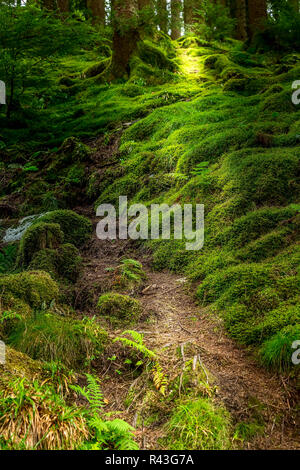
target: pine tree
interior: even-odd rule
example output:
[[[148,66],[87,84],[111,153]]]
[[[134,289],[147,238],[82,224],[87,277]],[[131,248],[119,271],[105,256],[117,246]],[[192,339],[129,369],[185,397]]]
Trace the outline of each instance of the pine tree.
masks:
[[[179,0],[171,0],[171,37],[174,41],[175,40],[179,38],[181,34],[181,21],[180,17],[181,9],[181,1]]]
[[[138,6],[137,0],[112,0],[113,20],[113,46],[112,69],[112,76],[115,78],[120,78],[129,74],[129,61],[132,54],[136,48],[137,43],[139,39],[139,31],[134,19],[137,16]]]
[[[105,0],[87,0],[87,8],[92,11],[93,22],[96,23],[105,24]],[[67,1],[65,0],[58,0],[61,1]]]
[[[157,0],[157,23],[159,26],[159,28],[162,32],[167,33],[168,31],[168,15],[167,4],[167,0]]]
[[[264,30],[264,25],[267,18],[267,4],[266,0],[248,0],[248,34],[251,41],[255,34],[260,31]]]
[[[247,25],[246,4],[246,0],[235,0],[235,16],[237,20],[237,24],[236,35],[237,39],[239,39],[243,41],[247,40]]]

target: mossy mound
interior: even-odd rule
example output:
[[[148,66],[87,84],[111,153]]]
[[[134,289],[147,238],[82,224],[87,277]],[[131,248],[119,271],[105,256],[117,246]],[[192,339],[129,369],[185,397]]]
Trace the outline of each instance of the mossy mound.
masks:
[[[90,78],[98,76],[103,74],[109,69],[111,62],[111,58],[109,57],[89,67],[85,70],[83,71],[82,76],[85,78]]]
[[[15,328],[11,333],[7,341],[11,345],[16,349],[27,354],[32,358],[47,361],[60,361],[68,367],[77,369],[89,364],[93,360],[99,358],[103,352],[107,342],[108,337],[106,331],[98,325],[95,321],[87,319],[79,320],[69,317],[63,317],[48,311],[40,311],[25,318],[18,322]]]
[[[299,353],[296,352],[299,350],[300,326],[299,325],[291,325],[287,326],[273,336],[263,344],[260,350],[260,354],[261,362],[269,369],[281,372],[286,372],[288,371],[293,373],[299,377],[299,366],[296,365],[299,358]],[[293,355],[295,356],[294,361],[293,360]]]
[[[63,163],[65,164],[68,162],[75,162],[88,160],[91,154],[91,149],[77,138],[75,137],[70,137],[65,139],[58,151],[58,154],[62,156],[64,160]]]
[[[4,276],[0,276],[0,289],[6,302],[9,302],[12,296],[25,302],[31,307],[38,308],[43,304],[48,304],[53,300],[57,300],[59,293],[59,289],[57,284],[48,273],[41,271],[28,271]]]
[[[39,223],[46,223],[59,224],[61,229],[64,234],[64,243],[70,243],[78,247],[82,246],[89,238],[91,234],[92,230],[92,224],[88,218],[79,215],[73,211],[69,210],[58,210],[47,213],[39,219]]]
[[[46,248],[35,253],[29,265],[29,270],[42,270],[48,272],[55,279],[60,279],[75,282],[78,278],[82,269],[82,259],[78,250],[73,244],[64,244],[56,249],[52,249]]]
[[[109,292],[100,296],[97,307],[99,314],[105,317],[113,322],[117,321],[126,322],[130,323],[138,320],[140,316],[141,312],[141,308],[140,303],[136,300],[128,296],[113,292]]]
[[[159,46],[148,40],[144,40],[138,44],[138,50],[137,52],[141,60],[147,64],[159,69],[166,69],[171,72],[175,72],[178,68],[178,64],[174,60],[170,59],[165,51]]]
[[[21,240],[18,251],[17,262],[17,266],[28,266],[33,257],[35,253],[41,250],[48,249],[55,249],[62,243],[64,236],[59,224],[55,223],[51,223],[43,222],[39,221],[27,229]]]

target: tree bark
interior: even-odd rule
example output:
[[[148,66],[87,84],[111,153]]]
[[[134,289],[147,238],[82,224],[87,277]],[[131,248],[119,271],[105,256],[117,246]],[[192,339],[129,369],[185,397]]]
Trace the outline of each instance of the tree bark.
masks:
[[[180,17],[181,5],[181,1],[179,0],[171,0],[171,37],[174,41],[175,40],[179,38],[181,34],[181,22]]]
[[[246,0],[236,0],[235,5],[235,16],[237,20],[236,36],[238,40],[246,41],[248,37],[247,32],[247,23],[246,4]]]
[[[64,13],[68,13],[70,8],[69,1],[70,0],[57,0],[57,6],[60,12]]]
[[[87,8],[92,11],[93,22],[96,23],[105,24],[105,0],[87,0]]]
[[[194,15],[195,1],[193,0],[184,0],[184,22],[185,32],[186,32],[190,29],[191,25],[195,22],[195,13]]]
[[[248,0],[248,34],[251,41],[257,32],[263,31],[265,22],[267,18],[267,9],[266,0]]]
[[[129,61],[131,56],[135,49],[140,36],[137,27],[134,23],[134,18],[137,14],[138,5],[136,0],[113,0],[112,4],[113,10],[113,46],[112,69],[112,76],[115,78],[121,78],[127,75],[128,76],[130,71],[129,66]]]
[[[158,24],[161,31],[167,34],[168,32],[168,17],[167,4],[167,0],[157,0],[157,12]]]

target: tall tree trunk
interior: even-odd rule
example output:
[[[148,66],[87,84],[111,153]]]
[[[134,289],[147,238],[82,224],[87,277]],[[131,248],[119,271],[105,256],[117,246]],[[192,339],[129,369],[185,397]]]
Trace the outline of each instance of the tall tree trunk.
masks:
[[[181,7],[181,1],[179,0],[171,0],[171,37],[174,41],[175,40],[179,38],[181,34],[181,21],[180,17]]]
[[[238,40],[246,41],[248,37],[247,32],[247,23],[246,4],[246,0],[236,0],[235,5],[235,16],[237,20],[236,36]]]
[[[52,11],[56,10],[57,6],[56,1],[54,0],[42,0],[42,7],[46,9],[47,10]]]
[[[168,15],[167,4],[167,0],[157,0],[157,14],[158,24],[161,31],[165,33],[168,33]]]
[[[187,32],[191,27],[191,26],[195,21],[195,15],[194,11],[195,7],[195,0],[184,0],[184,22],[185,32]]]
[[[69,0],[57,0],[57,6],[60,12],[64,13],[68,13],[70,8],[70,4]]]
[[[96,23],[105,24],[105,0],[87,0],[87,8],[92,11],[93,22]]]
[[[264,30],[264,24],[267,18],[267,9],[266,0],[248,0],[248,32],[250,40],[252,40],[255,34],[260,31]]]
[[[132,54],[136,48],[137,43],[139,39],[139,33],[137,27],[131,22],[137,13],[138,5],[136,0],[112,0],[113,14],[113,31],[114,29],[113,39],[112,74],[114,78],[121,78],[129,75],[129,61]]]

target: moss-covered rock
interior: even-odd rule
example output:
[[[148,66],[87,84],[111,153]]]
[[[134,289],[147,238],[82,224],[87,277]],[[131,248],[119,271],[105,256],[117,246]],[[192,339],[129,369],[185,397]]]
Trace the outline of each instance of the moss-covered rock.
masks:
[[[17,260],[17,265],[25,267],[29,265],[35,253],[46,248],[51,249],[55,249],[62,243],[64,236],[59,224],[50,222],[42,222],[40,218],[39,221],[28,228],[22,238],[19,246]]]
[[[37,308],[41,307],[43,303],[48,304],[53,300],[57,300],[59,293],[59,289],[57,284],[48,273],[41,271],[29,271],[5,276],[0,276],[0,289],[5,300],[5,302],[9,302],[12,296],[29,304],[32,308]]]
[[[50,273],[53,278],[67,280],[72,282],[76,281],[82,269],[82,259],[78,250],[73,244],[64,244],[56,249],[50,249],[46,248],[35,253],[29,266],[29,269],[36,270],[42,270]]]
[[[139,319],[141,312],[141,307],[140,303],[136,300],[126,295],[119,294],[114,292],[110,292],[102,295],[99,299],[97,307],[99,314],[114,322],[114,321],[131,322],[137,321]]]
[[[46,223],[59,224],[61,229],[64,234],[64,243],[70,243],[78,247],[82,246],[89,238],[91,234],[92,230],[92,224],[88,218],[79,215],[73,211],[69,210],[58,210],[47,213],[39,219],[39,223]]]

